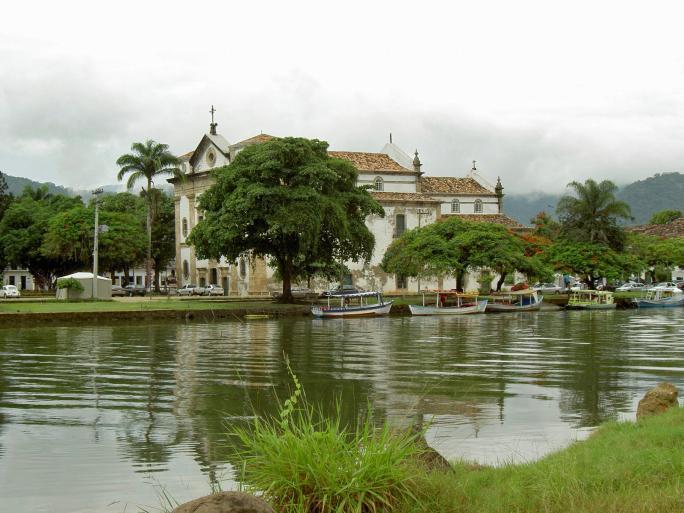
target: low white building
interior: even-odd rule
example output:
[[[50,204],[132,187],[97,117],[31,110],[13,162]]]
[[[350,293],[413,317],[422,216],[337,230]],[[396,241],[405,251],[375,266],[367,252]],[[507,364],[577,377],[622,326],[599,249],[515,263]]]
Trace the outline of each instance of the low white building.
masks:
[[[36,290],[37,287],[32,274],[26,269],[13,269],[9,267],[3,271],[2,282],[5,285],[15,285],[20,290]]]
[[[417,280],[386,274],[379,267],[387,247],[406,230],[432,223],[444,216],[456,216],[473,221],[498,223],[514,229],[525,229],[521,225],[503,214],[503,188],[499,180],[494,187],[478,174],[474,162],[471,170],[463,177],[433,177],[424,173],[417,150],[412,158],[392,142],[391,140],[378,152],[329,151],[329,156],[350,161],[358,170],[358,185],[372,185],[372,194],[385,210],[384,218],[373,215],[368,217],[367,225],[375,237],[375,250],[369,262],[348,262],[351,273],[344,278],[345,284],[352,284],[362,288],[390,292],[411,292],[430,287],[455,288],[455,279],[421,283]],[[186,238],[202,217],[196,206],[198,197],[214,183],[210,170],[230,164],[240,150],[249,145],[269,141],[273,136],[263,134],[232,144],[216,132],[216,124],[212,122],[210,132],[204,135],[195,149],[181,157],[185,181],[168,180],[174,184],[176,237],[176,273],[179,286],[190,283],[199,285],[214,284],[221,285],[228,295],[263,295],[279,289],[280,283],[273,280],[273,270],[260,259],[250,261],[246,256],[233,262],[196,259],[193,247],[186,242]],[[465,283],[467,289],[477,288],[475,276]]]

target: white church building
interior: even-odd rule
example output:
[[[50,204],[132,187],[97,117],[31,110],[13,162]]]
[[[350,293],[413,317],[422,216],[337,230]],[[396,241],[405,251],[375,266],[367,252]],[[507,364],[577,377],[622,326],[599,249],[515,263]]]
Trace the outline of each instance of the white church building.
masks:
[[[474,163],[464,177],[443,177],[431,176],[423,170],[417,150],[412,158],[392,142],[391,135],[390,140],[379,152],[329,151],[329,156],[350,161],[358,170],[358,185],[372,185],[372,194],[385,210],[385,217],[370,215],[367,220],[367,225],[375,237],[375,249],[370,261],[346,263],[351,273],[343,278],[343,282],[368,290],[379,290],[385,293],[407,293],[428,288],[455,288],[455,280],[420,281],[384,273],[379,267],[387,247],[406,230],[432,223],[445,216],[458,216],[465,220],[498,223],[515,230],[524,229],[522,225],[503,214],[503,187],[498,179],[495,187],[479,174]],[[246,255],[235,262],[196,259],[194,248],[185,241],[193,227],[203,218],[197,207],[197,198],[214,183],[210,171],[215,168],[229,165],[243,147],[268,141],[273,136],[262,134],[232,144],[216,131],[217,123],[212,123],[208,134],[203,136],[194,150],[180,157],[186,178],[183,182],[173,179],[168,180],[174,185],[176,242],[176,273],[179,287],[190,283],[199,285],[216,284],[222,286],[228,296],[266,295],[281,289],[281,284],[273,279],[273,269],[260,259],[251,259]],[[465,289],[477,288],[476,276],[470,276]],[[335,284],[319,284],[318,289]]]

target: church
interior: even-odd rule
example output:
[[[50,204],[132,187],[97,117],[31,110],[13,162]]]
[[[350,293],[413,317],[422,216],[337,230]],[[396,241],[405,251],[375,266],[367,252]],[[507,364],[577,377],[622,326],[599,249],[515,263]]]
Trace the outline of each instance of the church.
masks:
[[[465,220],[498,223],[516,231],[525,227],[503,214],[503,187],[499,179],[494,186],[477,172],[475,161],[464,177],[444,177],[432,176],[424,170],[417,149],[412,158],[394,143],[391,134],[389,141],[377,152],[329,151],[330,156],[351,162],[358,169],[358,186],[371,185],[371,195],[384,207],[385,217],[370,215],[365,222],[375,238],[375,250],[370,261],[346,263],[351,273],[343,277],[344,284],[367,290],[377,290],[387,293],[409,293],[428,288],[455,288],[455,279],[424,281],[384,273],[380,267],[383,256],[390,244],[406,230],[432,223],[446,216],[458,216]],[[214,183],[210,171],[215,168],[229,165],[244,147],[270,140],[274,137],[263,133],[232,144],[217,132],[217,124],[212,121],[209,132],[203,135],[195,149],[181,156],[181,168],[187,180],[168,179],[174,185],[176,248],[176,274],[179,287],[188,284],[206,285],[213,284],[222,286],[225,294],[233,296],[248,296],[269,295],[281,289],[281,284],[273,279],[273,270],[263,259],[250,259],[248,254],[234,262],[196,259],[194,248],[185,241],[193,227],[203,218],[197,207],[197,199]],[[477,288],[477,276],[469,276],[465,289]],[[325,283],[320,288],[339,285]]]

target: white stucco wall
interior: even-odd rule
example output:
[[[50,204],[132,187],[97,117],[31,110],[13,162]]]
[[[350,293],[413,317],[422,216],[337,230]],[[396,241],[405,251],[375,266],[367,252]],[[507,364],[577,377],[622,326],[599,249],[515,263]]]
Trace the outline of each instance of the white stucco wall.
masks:
[[[413,175],[389,174],[377,173],[372,174],[368,173],[360,173],[357,182],[358,186],[366,185],[370,185],[374,186],[376,177],[382,178],[383,182],[383,192],[391,192],[416,193],[416,177]]]
[[[229,160],[219,149],[212,145],[210,145],[202,150],[201,154],[196,162],[194,170],[195,172],[199,172],[208,170],[217,167],[221,167],[229,164]],[[211,151],[216,158],[212,167],[207,160],[207,156]]]
[[[458,199],[460,204],[460,210],[459,214],[475,214],[475,202],[478,198],[483,202],[483,209],[481,214],[498,214],[499,212],[498,201],[494,198],[490,197],[464,196],[442,195],[431,194],[429,195],[442,202],[441,207],[441,211],[444,216],[453,213],[451,210],[453,199]]]

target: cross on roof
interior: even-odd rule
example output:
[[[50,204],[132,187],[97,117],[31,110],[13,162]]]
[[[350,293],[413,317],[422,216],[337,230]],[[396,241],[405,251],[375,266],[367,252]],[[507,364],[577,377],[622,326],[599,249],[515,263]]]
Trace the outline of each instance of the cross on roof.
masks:
[[[213,125],[214,121],[214,114],[216,111],[216,110],[212,104],[210,111],[209,111],[211,115],[211,122]]]

